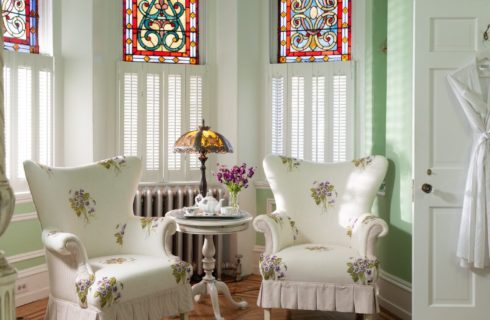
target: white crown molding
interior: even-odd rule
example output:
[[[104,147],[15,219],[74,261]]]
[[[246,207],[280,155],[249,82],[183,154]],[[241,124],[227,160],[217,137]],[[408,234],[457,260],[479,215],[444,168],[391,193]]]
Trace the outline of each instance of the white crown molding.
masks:
[[[42,257],[46,254],[45,253],[44,249],[40,249],[42,250],[37,250],[19,254],[7,257],[7,261],[10,263],[15,263],[23,261],[30,260],[35,258]]]
[[[12,217],[11,222],[16,222],[32,220],[37,220],[37,213],[35,212],[29,212],[31,213],[14,214]]]

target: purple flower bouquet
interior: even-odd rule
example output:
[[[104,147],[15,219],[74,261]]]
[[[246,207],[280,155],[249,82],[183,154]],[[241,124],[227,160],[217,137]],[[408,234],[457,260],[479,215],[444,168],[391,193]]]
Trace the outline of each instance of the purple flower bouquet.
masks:
[[[249,184],[249,180],[253,177],[256,168],[251,166],[249,168],[244,162],[241,166],[235,165],[230,170],[227,166],[218,164],[218,170],[214,175],[219,183],[223,183],[227,188],[230,194],[230,203],[233,208],[238,209],[238,194],[243,188],[247,188]]]

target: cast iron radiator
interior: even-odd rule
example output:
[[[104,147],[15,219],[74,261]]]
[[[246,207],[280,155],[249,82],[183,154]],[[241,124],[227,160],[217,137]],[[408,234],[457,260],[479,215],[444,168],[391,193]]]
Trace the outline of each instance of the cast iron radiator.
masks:
[[[199,193],[199,189],[197,185],[141,185],[138,187],[133,206],[135,216],[152,217],[163,217],[168,211],[194,205],[195,198]],[[178,232],[173,236],[172,243],[172,248],[173,254],[192,264],[194,269],[194,274],[203,275],[202,262],[202,248],[204,239],[202,235],[191,235]],[[223,244],[228,242],[228,235],[214,236],[214,242],[216,249],[216,266],[215,273],[217,278],[220,279],[222,274],[223,259],[230,255],[225,253],[227,246]],[[208,188],[216,199],[227,198],[227,192],[223,189],[215,187]]]

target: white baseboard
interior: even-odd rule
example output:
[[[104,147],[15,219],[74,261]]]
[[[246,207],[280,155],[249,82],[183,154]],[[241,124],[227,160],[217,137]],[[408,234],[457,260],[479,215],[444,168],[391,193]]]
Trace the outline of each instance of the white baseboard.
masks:
[[[380,272],[380,277],[378,281],[379,291],[379,295],[378,297],[380,305],[385,309],[403,320],[411,320],[411,283],[382,270]],[[253,258],[252,273],[255,274],[260,274],[258,263],[259,257],[264,251],[264,246],[256,245],[253,251]]]
[[[49,296],[49,280],[47,268],[46,264],[45,264],[19,271],[18,276],[16,283],[15,303],[16,307],[38,300],[45,298]]]
[[[383,270],[380,270],[380,277],[378,281],[379,293],[378,297],[380,306],[404,320],[409,320],[412,318],[411,313],[411,302],[412,292],[410,283]]]

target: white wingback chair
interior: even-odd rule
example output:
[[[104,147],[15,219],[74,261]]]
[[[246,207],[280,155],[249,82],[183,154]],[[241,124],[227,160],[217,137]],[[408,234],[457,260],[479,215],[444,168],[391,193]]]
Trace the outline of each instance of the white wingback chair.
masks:
[[[192,271],[191,266],[171,254],[169,243],[176,230],[175,221],[167,218],[144,218],[134,216],[132,212],[133,200],[141,172],[141,161],[135,157],[118,157],[85,166],[73,168],[50,168],[31,161],[24,161],[24,167],[36,209],[43,229],[42,238],[45,247],[50,281],[50,296],[45,320],[125,320],[144,319],[159,320],[165,316],[181,315],[184,319],[193,306],[189,281]]]
[[[270,308],[276,308],[352,312],[369,316],[377,312],[376,280],[379,263],[375,255],[375,243],[377,238],[386,235],[388,227],[384,221],[370,213],[374,199],[387,171],[387,160],[381,156],[372,156],[350,162],[321,164],[298,160],[293,158],[270,155],[265,158],[263,163],[266,176],[275,198],[276,210],[271,214],[255,217],[254,226],[256,230],[265,234],[266,247],[259,264],[262,282],[257,304],[265,309],[265,319],[270,318]]]

